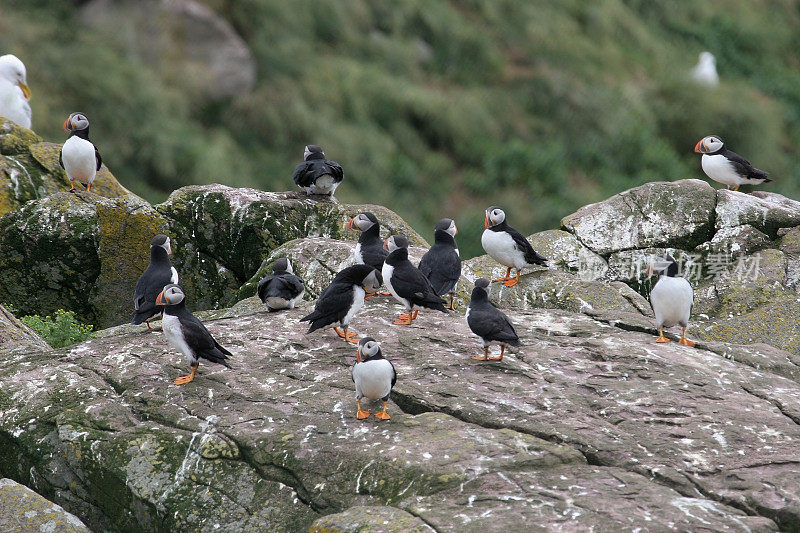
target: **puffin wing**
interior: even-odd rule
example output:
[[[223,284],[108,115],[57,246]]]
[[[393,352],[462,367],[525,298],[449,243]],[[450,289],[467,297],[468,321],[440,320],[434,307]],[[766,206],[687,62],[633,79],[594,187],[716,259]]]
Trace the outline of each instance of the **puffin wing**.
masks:
[[[142,315],[150,313],[148,317],[141,319],[138,323],[161,311],[162,306],[156,306],[155,301],[157,296],[164,288],[164,287],[172,282],[172,270],[162,273],[152,270],[150,265],[138,280],[134,292],[134,302],[135,314]]]
[[[266,294],[270,284],[275,277],[274,275],[270,275],[263,278],[259,283],[257,287],[257,293],[258,297],[264,302],[266,298]]]
[[[742,176],[753,179],[762,179],[768,181],[772,181],[767,179],[768,173],[753,167],[751,163],[746,159],[738,154],[729,150],[727,150],[724,155],[731,163],[734,167],[737,173]]]
[[[336,162],[331,160],[325,160],[324,162],[327,167],[328,173],[334,176],[336,182],[342,182],[344,175],[342,167]]]
[[[63,147],[61,148],[59,152],[59,165],[64,169],[65,169],[63,161],[63,156],[62,158],[63,152]]]
[[[528,264],[546,265],[547,259],[536,252],[526,238],[517,230],[507,225],[506,231],[512,238],[518,250],[523,251],[525,260]]]
[[[391,386],[392,388],[396,384],[397,376],[396,370],[394,366],[391,362],[387,360],[389,363],[392,369],[392,375]]]
[[[477,309],[471,308],[468,319],[468,324],[471,330],[477,335],[487,340],[501,341],[511,344],[518,343],[518,336],[514,327],[506,315],[490,304],[488,308],[483,306]]]
[[[364,264],[371,266],[377,270],[381,270],[384,261],[388,255],[388,252],[382,248],[382,245],[371,245],[366,246],[362,245],[361,250],[361,254]]]
[[[101,167],[102,163],[102,159],[99,152],[95,146],[96,171],[99,171]]]
[[[301,278],[298,277],[298,276],[291,274],[280,277],[281,284],[282,283],[290,290],[292,294],[298,294],[304,290],[304,284]]]
[[[303,162],[298,164],[293,175],[293,180],[296,185],[306,187],[313,185],[313,163],[309,162]]]
[[[391,280],[391,284],[397,294],[414,304],[439,310],[446,313],[448,311],[444,307],[444,302],[434,290],[429,280],[419,270],[409,263],[407,263],[404,268],[395,268],[392,274]]]
[[[428,278],[432,287],[437,294],[441,296],[448,293],[454,288],[460,277],[461,271],[461,263],[459,255],[453,250],[442,249],[435,251],[433,248],[424,255],[419,264],[418,270]]]
[[[345,317],[353,301],[353,290],[351,284],[339,283],[333,283],[321,294],[315,305],[314,311],[308,315],[299,320],[312,322],[310,327],[308,333],[325,326],[341,320]]]
[[[181,331],[187,343],[193,350],[198,355],[213,362],[221,364],[225,366],[230,367],[226,360],[228,355],[233,355],[229,351],[218,343],[204,325],[193,315],[187,311],[179,316],[180,320]]]

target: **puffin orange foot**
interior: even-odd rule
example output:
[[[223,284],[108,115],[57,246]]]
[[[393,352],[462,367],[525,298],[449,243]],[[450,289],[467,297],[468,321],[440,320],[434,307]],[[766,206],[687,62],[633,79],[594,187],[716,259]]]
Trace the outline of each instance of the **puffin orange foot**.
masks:
[[[359,409],[357,412],[357,419],[362,420],[367,418],[372,414],[368,411],[367,411]]]
[[[188,374],[190,375],[183,376],[178,378],[173,381],[173,384],[177,385],[181,385],[186,384],[193,381],[194,377],[194,374]]]
[[[683,338],[678,341],[678,342],[686,346],[693,347],[695,346],[695,342],[685,338]]]
[[[351,343],[358,344],[360,338],[357,334],[353,332],[348,330],[345,337],[344,337],[346,341]]]
[[[388,420],[390,419],[390,415],[384,411],[380,411],[382,412],[375,413],[375,417],[384,420]]]
[[[488,356],[484,356],[472,356],[472,359],[476,360],[483,361],[489,360]]]
[[[670,339],[662,335],[656,339],[656,342],[661,343],[666,343],[670,342]]]
[[[400,325],[411,325],[412,323],[412,319],[410,314],[401,314],[393,323],[393,324]]]
[[[507,279],[507,280],[503,282],[503,285],[507,287],[511,287],[515,286],[518,282],[518,278],[514,279]]]
[[[486,361],[487,360],[494,361],[501,361],[503,360],[503,356],[502,355],[498,357],[487,357]]]

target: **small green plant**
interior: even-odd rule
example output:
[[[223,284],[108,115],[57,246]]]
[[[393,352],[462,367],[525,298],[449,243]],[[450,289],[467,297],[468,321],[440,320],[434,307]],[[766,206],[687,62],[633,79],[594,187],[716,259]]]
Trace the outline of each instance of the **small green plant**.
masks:
[[[92,336],[92,326],[80,323],[76,318],[74,312],[61,309],[56,311],[54,316],[48,316],[44,317],[37,315],[28,315],[21,318],[22,322],[30,327],[40,335],[54,348],[61,348],[84,341]]]

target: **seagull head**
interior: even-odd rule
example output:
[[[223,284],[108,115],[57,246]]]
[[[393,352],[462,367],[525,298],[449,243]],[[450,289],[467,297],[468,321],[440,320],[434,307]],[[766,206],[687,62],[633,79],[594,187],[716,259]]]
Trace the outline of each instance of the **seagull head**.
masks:
[[[26,74],[26,68],[22,61],[17,56],[10,54],[0,56],[0,78],[6,79],[10,82],[19,86],[25,98],[29,100],[31,97],[31,91],[27,85]]]

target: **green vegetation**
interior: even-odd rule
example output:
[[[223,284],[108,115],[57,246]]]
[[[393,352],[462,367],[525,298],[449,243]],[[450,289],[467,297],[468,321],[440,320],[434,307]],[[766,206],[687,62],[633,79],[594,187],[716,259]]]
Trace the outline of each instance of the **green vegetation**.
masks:
[[[60,309],[55,312],[55,315],[43,317],[38,315],[28,315],[19,319],[44,338],[53,348],[61,348],[84,341],[91,337],[92,333],[92,326],[83,324],[77,321],[74,311],[67,311]]]
[[[397,211],[426,236],[441,216],[454,216],[460,227],[459,245],[465,257],[479,253],[484,208],[494,203],[505,207],[512,224],[525,233],[551,228],[577,207],[650,180],[703,177],[693,145],[706,134],[721,134],[730,147],[772,174],[775,182],[764,188],[800,197],[800,59],[800,10],[789,0],[739,0],[699,2],[684,0],[521,1],[503,0],[294,0],[205,0],[243,36],[258,61],[258,81],[254,92],[218,102],[192,98],[189,82],[161,77],[138,58],[80,26],[77,4],[55,0],[13,0],[5,2],[0,27],[0,50],[16,53],[28,64],[35,128],[50,141],[64,139],[59,127],[69,112],[81,109],[93,120],[93,135],[111,169],[124,185],[153,201],[162,201],[171,190],[183,184],[213,182],[283,191],[293,185],[289,179],[306,143],[318,143],[345,168],[346,182],[338,196],[344,201],[381,203]],[[716,90],[693,85],[686,77],[702,49],[716,54],[722,84]]]

